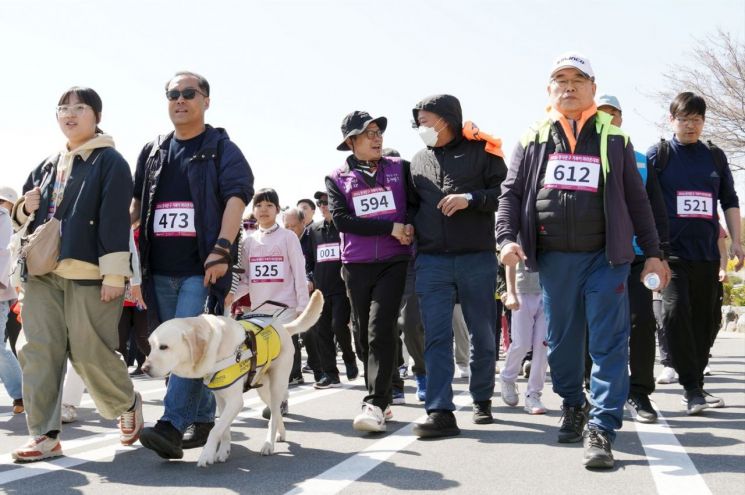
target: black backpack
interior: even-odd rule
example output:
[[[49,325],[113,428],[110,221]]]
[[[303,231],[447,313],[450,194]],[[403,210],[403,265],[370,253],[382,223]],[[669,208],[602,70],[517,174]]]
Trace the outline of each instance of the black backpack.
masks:
[[[708,139],[705,144],[712,153],[713,158],[716,171],[719,174],[720,178],[724,178],[725,171],[729,166],[726,156],[721,148],[714,144]],[[658,175],[665,169],[669,161],[670,153],[670,142],[663,138],[659,142],[657,149],[657,153],[654,168]]]

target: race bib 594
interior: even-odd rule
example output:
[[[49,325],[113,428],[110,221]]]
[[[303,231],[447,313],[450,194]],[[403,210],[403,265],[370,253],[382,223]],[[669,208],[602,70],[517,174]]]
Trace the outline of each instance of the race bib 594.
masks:
[[[381,215],[397,211],[392,191],[380,187],[353,192],[353,202],[356,216],[361,217],[369,217]]]

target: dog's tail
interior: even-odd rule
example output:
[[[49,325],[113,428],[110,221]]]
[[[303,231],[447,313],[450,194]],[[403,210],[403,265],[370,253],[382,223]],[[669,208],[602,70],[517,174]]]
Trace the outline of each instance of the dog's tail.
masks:
[[[313,326],[319,318],[322,312],[324,304],[324,299],[322,294],[319,290],[315,290],[311,296],[308,304],[299,317],[291,322],[284,325],[289,334],[293,335],[304,332]]]

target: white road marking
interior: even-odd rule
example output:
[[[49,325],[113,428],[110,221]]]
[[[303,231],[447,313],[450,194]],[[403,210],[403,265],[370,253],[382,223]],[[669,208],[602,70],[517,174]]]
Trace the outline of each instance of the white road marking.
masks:
[[[412,430],[415,422],[420,422],[426,420],[426,414],[419,418],[369,446],[361,451],[315,477],[305,481],[284,495],[312,494],[317,495],[325,495],[336,494],[397,453],[401,451],[417,439]],[[470,393],[466,391],[454,397],[455,408],[460,409],[472,403]]]
[[[645,452],[654,481],[659,495],[679,495],[683,493],[694,493],[698,495],[711,495],[711,491],[671,429],[659,409],[654,405],[658,415],[658,422],[649,424],[634,421],[635,428]],[[635,411],[629,407],[630,411],[635,420]]]

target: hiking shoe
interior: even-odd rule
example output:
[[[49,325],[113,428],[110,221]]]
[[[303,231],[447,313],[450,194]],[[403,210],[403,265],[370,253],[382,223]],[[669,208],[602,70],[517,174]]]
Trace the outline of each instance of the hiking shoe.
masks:
[[[327,373],[322,378],[313,385],[315,389],[320,389],[337,388],[342,387],[338,376],[334,378],[330,377]]]
[[[351,381],[355,380],[359,375],[359,369],[355,362],[351,362],[349,363],[345,363],[346,369],[346,375],[348,380]]]
[[[491,400],[487,400],[483,401],[475,401],[473,404],[473,424],[490,424],[494,422],[494,420],[491,409]]]
[[[442,410],[434,410],[428,413],[428,416],[424,423],[416,423],[413,428],[413,433],[420,438],[430,438],[454,436],[460,434],[460,430],[457,425],[455,417],[452,411]]]
[[[122,414],[119,419],[120,439],[120,443],[127,446],[132,444],[137,441],[143,428],[142,399],[139,392],[135,392],[135,401],[131,410],[123,413]]]
[[[598,428],[589,427],[584,433],[584,456],[583,463],[586,468],[595,469],[611,469],[614,465],[614,459],[612,454],[610,441],[608,433]]]
[[[182,440],[183,435],[170,422],[159,420],[153,427],[144,427],[140,434],[140,442],[144,447],[154,451],[162,458],[167,459],[180,459],[183,457]]]
[[[706,408],[710,407],[702,390],[700,389],[695,389],[690,391],[686,391],[682,400],[682,402],[687,408],[687,415],[696,415],[700,413]]]
[[[395,389],[395,387],[392,391],[392,399],[391,403],[394,405],[401,405],[406,403],[405,398],[404,391],[400,389]]]
[[[15,462],[22,463],[39,461],[45,459],[61,456],[63,455],[60,442],[58,438],[52,438],[45,435],[42,435],[30,438],[28,442],[21,447],[13,451],[11,455]]]
[[[13,414],[22,414],[25,410],[25,409],[22,397],[18,399],[14,399],[13,402]]]
[[[659,384],[669,384],[678,382],[678,376],[674,369],[670,367],[664,367],[663,370],[658,377],[656,381]]]
[[[456,364],[456,369],[455,376],[458,378],[469,378],[470,376],[470,369],[469,365],[464,365]]]
[[[215,424],[214,422],[196,422],[188,426],[184,434],[182,440],[182,449],[189,449],[201,447],[205,445],[209,436],[210,431],[212,430]]]
[[[305,383],[303,376],[299,376],[295,377],[291,377],[289,380],[289,386],[292,386],[301,385]]]
[[[545,414],[547,410],[546,409],[541,400],[541,392],[533,392],[535,393],[526,394],[525,401],[524,409],[527,413],[532,415]]]
[[[501,391],[501,397],[504,403],[508,405],[513,407],[517,405],[519,401],[518,390],[516,383],[507,381],[500,377]]]
[[[657,421],[658,417],[657,413],[646,394],[630,394],[627,400],[627,404],[635,410],[636,414],[636,421],[643,423],[654,423]]]
[[[286,417],[289,411],[288,400],[283,400],[280,405],[281,416]],[[269,420],[271,417],[271,411],[269,407],[265,406],[262,412],[262,418]]]
[[[583,430],[588,419],[589,404],[586,400],[584,406],[570,406],[562,405],[562,411],[561,426],[559,431],[558,438],[558,443],[574,443],[582,441],[583,435]]]
[[[61,422],[64,424],[75,422],[77,419],[77,409],[75,406],[67,404],[62,404],[61,409]]]
[[[725,403],[723,399],[717,396],[712,395],[704,390],[702,390],[705,399],[710,408],[721,408],[725,407]]]
[[[378,407],[370,403],[363,403],[362,408],[362,412],[353,419],[353,428],[358,431],[369,432],[382,432],[386,431],[385,416],[382,410]]]
[[[418,401],[426,401],[426,392],[427,376],[424,374],[419,374],[414,376],[415,378],[417,387],[416,394]]]

